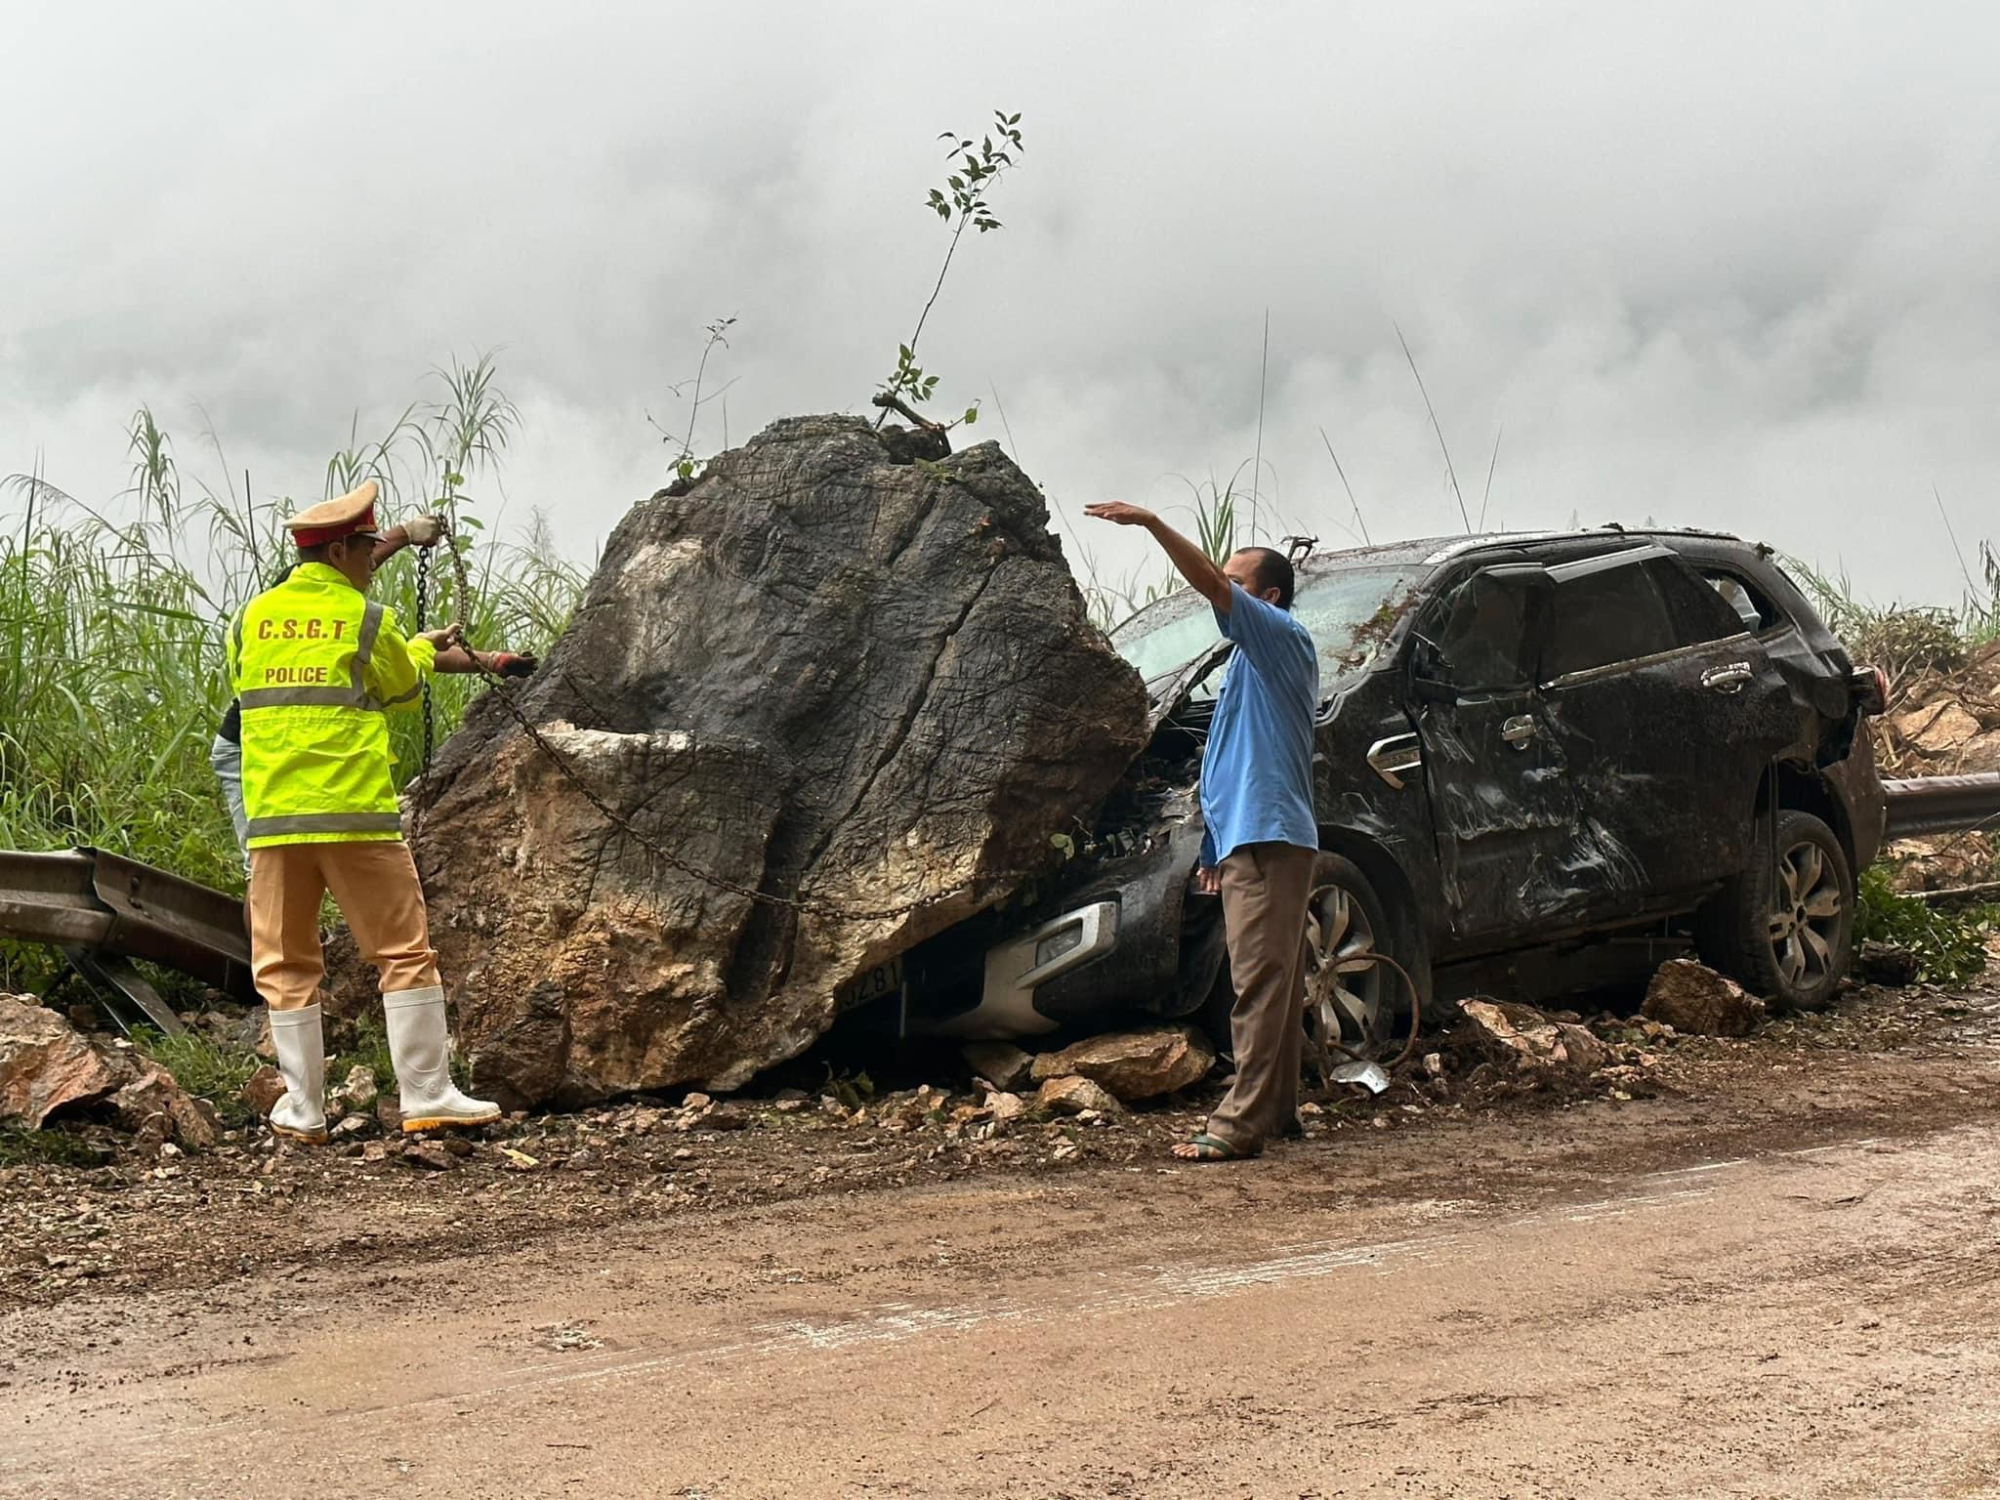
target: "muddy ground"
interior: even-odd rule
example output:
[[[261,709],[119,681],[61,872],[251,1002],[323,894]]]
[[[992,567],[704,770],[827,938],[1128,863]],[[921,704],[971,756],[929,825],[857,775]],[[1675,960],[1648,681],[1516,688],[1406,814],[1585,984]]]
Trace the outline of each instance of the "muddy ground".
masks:
[[[761,1495],[1967,1495],[2000,1493],[2000,1255],[1994,1236],[2000,1152],[2000,988],[1957,994],[1860,990],[1827,1015],[1774,1022],[1748,1040],[1684,1039],[1653,1050],[1642,1080],[1582,1097],[1517,1092],[1456,1074],[1374,1099],[1331,1101],[1298,1140],[1251,1164],[1182,1168],[1163,1153],[1199,1116],[1193,1107],[952,1140],[950,1118],[833,1114],[819,1100],[748,1103],[714,1130],[661,1106],[523,1123],[442,1166],[237,1143],[233,1151],[110,1168],[13,1168],[0,1192],[0,1495],[468,1494]]]

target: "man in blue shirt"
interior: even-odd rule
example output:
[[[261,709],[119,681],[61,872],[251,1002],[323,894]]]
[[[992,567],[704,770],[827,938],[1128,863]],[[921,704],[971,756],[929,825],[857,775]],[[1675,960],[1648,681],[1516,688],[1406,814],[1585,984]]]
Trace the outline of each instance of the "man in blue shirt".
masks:
[[[1221,633],[1235,645],[1220,687],[1202,766],[1200,789],[1205,831],[1201,860],[1202,889],[1220,892],[1235,1000],[1230,1018],[1235,1078],[1204,1132],[1175,1147],[1176,1157],[1203,1162],[1251,1158],[1295,1120],[1302,1056],[1305,923],[1319,839],[1312,798],[1313,721],[1319,696],[1317,656],[1309,632],[1289,613],[1295,580],[1289,559],[1266,547],[1243,548],[1218,568],[1197,545],[1142,508],[1109,501],[1086,508],[1092,517],[1148,529],[1189,584],[1211,601]]]

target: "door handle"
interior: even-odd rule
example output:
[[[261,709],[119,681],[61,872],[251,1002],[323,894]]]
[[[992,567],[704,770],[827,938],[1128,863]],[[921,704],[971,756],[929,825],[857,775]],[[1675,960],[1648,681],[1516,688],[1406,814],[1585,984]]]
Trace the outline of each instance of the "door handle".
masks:
[[[1535,720],[1529,715],[1518,715],[1505,720],[1501,729],[1501,739],[1518,749],[1524,749],[1529,741],[1533,739],[1538,731]]]
[[[1750,664],[1746,662],[1737,662],[1703,671],[1700,681],[1703,687],[1714,691],[1731,694],[1737,693],[1752,680],[1754,674]]]

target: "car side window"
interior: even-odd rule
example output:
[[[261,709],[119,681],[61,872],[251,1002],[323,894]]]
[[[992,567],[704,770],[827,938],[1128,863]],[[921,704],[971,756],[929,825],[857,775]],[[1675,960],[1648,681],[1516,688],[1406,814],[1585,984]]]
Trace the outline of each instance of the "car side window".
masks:
[[[1735,611],[1747,629],[1758,634],[1781,623],[1784,617],[1756,586],[1731,573],[1718,570],[1704,570],[1701,576]]]
[[[1648,565],[1666,603],[1678,645],[1689,646],[1740,635],[1756,626],[1748,624],[1741,608],[1733,604],[1714,583],[1695,574],[1682,560],[1670,557],[1657,560]],[[1754,605],[1739,584],[1745,602]]]
[[[1483,572],[1472,576],[1447,596],[1436,638],[1443,681],[1463,692],[1489,692],[1527,686],[1533,674],[1528,652],[1532,597],[1521,581]]]
[[[1541,675],[1546,681],[1674,649],[1679,642],[1657,583],[1643,557],[1626,555],[1594,559],[1549,570],[1555,584],[1552,621],[1542,658]]]

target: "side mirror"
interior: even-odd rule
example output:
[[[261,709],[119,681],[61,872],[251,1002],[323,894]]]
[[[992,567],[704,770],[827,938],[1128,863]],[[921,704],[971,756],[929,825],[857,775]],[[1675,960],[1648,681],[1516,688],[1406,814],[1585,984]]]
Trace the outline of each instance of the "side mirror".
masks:
[[[1437,645],[1426,637],[1416,636],[1410,658],[1409,675],[1411,695],[1418,703],[1451,704],[1457,701],[1458,693],[1442,678],[1447,666]]]

